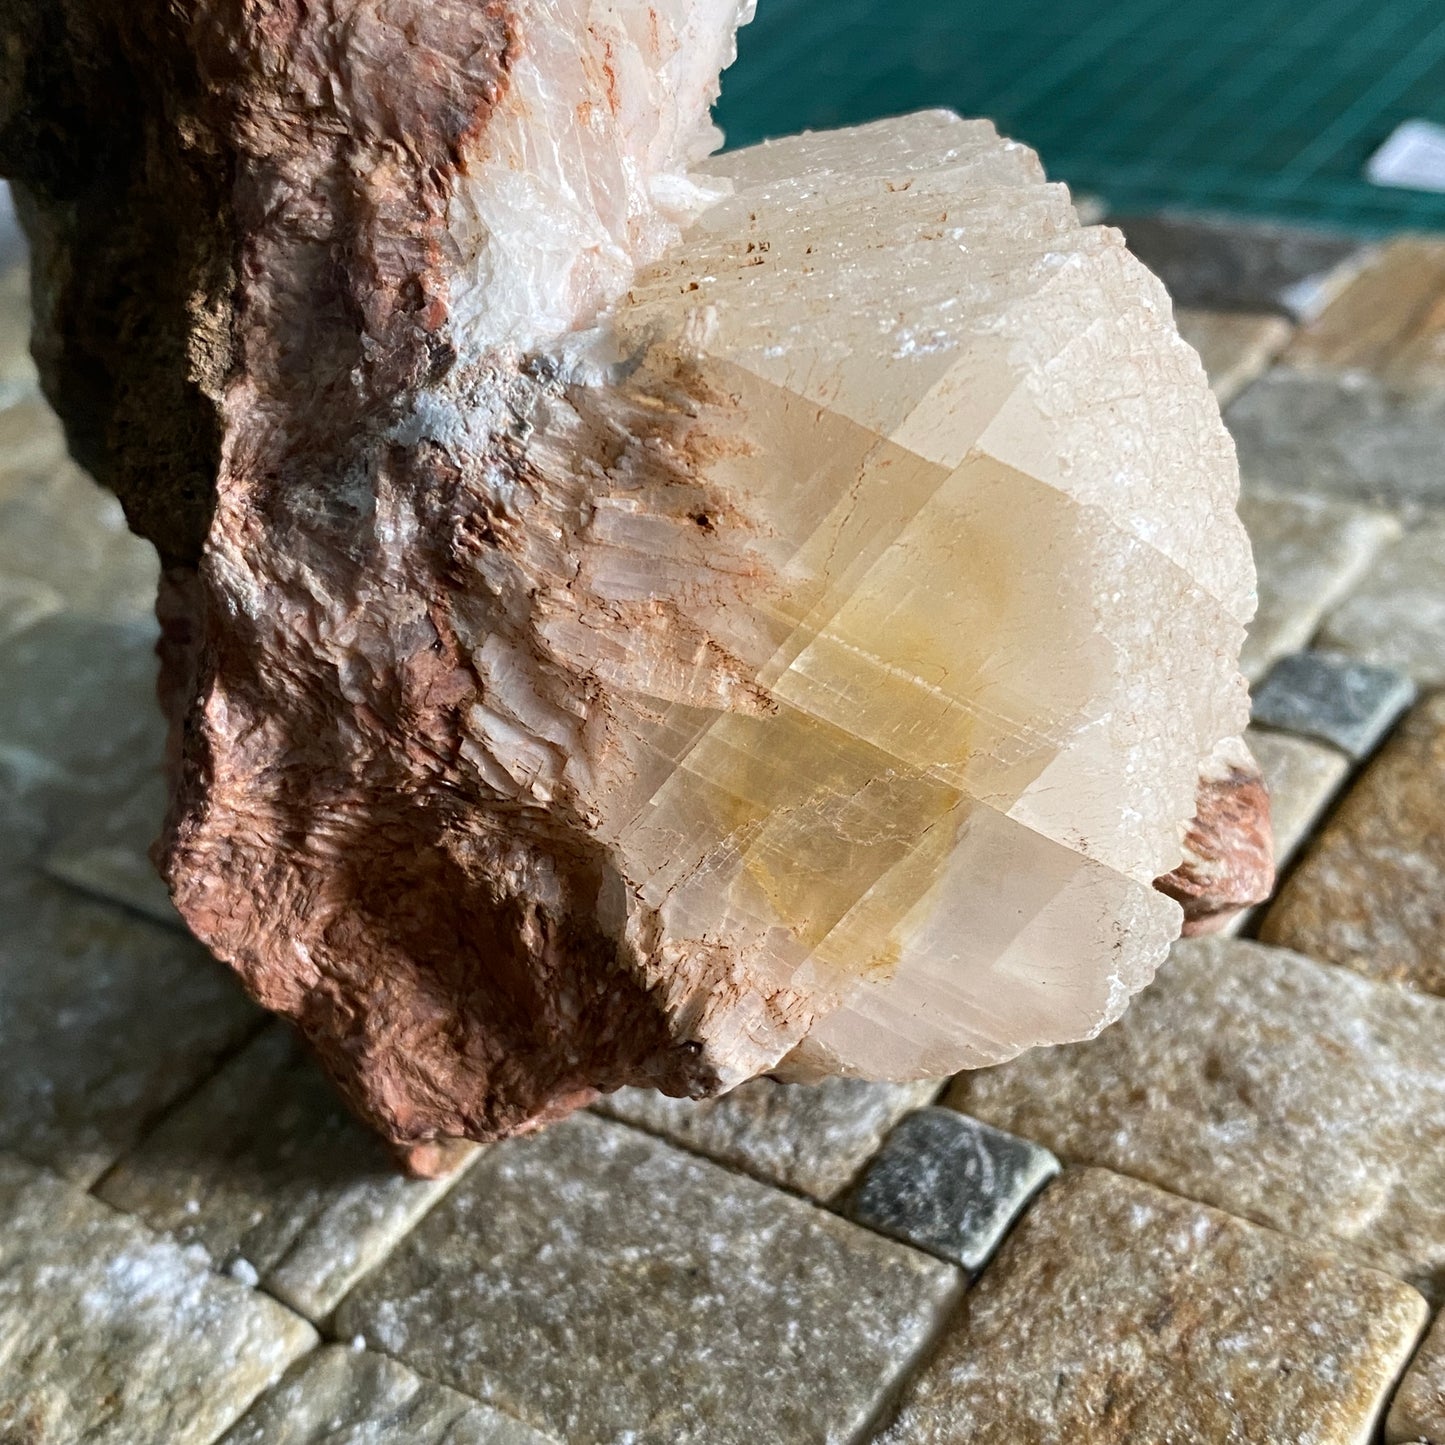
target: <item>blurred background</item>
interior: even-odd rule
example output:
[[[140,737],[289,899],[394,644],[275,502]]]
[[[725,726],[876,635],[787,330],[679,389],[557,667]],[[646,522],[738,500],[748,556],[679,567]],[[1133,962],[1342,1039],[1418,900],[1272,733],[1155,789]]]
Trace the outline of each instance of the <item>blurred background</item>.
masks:
[[[719,119],[734,146],[807,128],[832,127],[936,105],[995,119],[1003,131],[1039,150],[1052,177],[1100,197],[1113,213],[1177,209],[1248,214],[1301,224],[1367,232],[1445,228],[1445,194],[1418,188],[1374,185],[1364,176],[1368,160],[1404,122],[1445,123],[1445,2],[1434,0],[1006,0],[762,0],[756,20],[741,33],[738,63],[725,79]]]

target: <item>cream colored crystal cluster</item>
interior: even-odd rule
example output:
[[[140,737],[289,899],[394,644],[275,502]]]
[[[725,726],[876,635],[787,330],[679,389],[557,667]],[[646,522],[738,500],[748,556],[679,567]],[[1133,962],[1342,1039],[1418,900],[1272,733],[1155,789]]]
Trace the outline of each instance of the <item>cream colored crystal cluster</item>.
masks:
[[[893,1079],[951,1072],[1094,1031],[1118,1015],[1179,933],[1180,911],[1152,882],[1178,864],[1203,759],[1246,722],[1246,692],[1235,661],[1255,599],[1251,554],[1237,517],[1234,455],[1196,356],[1176,335],[1166,294],[1109,229],[1080,228],[1064,188],[1047,184],[1032,152],[943,112],[767,145],[712,162],[705,175],[731,187],[666,258],[641,272],[606,324],[607,341],[625,361],[589,382],[598,411],[683,404],[694,456],[660,488],[621,486],[591,499],[578,583],[594,597],[595,615],[542,627],[553,663],[607,681],[608,765],[597,768],[571,738],[559,774],[575,780],[636,912],[659,940],[653,981],[705,1021],[709,1051],[728,1084],[765,1068],[792,1078],[843,1071]],[[645,634],[663,599],[677,599],[690,626],[683,648],[664,612],[654,646]],[[644,610],[617,636],[606,619]]]

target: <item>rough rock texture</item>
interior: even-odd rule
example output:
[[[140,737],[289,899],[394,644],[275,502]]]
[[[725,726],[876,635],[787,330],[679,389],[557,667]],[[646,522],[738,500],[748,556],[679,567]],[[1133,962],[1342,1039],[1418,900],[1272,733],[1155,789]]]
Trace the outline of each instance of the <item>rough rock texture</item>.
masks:
[[[583,1113],[542,1136],[494,1145],[399,1249],[342,1303],[336,1326],[343,1339],[356,1335],[428,1376],[480,1398],[573,1445],[742,1445],[759,1440],[789,1445],[858,1439],[880,1395],[905,1371],[954,1303],[963,1281],[956,1269],[628,1128]]]
[[[1263,1441],[1304,1445],[1364,1445],[1427,1316],[1423,1300],[1399,1282],[1131,1180],[1090,1169],[1065,1175],[1033,1206],[968,1298],[931,1361],[907,1391],[897,1421],[879,1437],[879,1445],[991,1445],[1219,1445]]]
[[[0,1439],[20,1445],[128,1445],[162,1440],[168,1445],[208,1445],[317,1338],[309,1325],[273,1300],[212,1273],[203,1260],[42,1171],[0,1154],[0,1209],[6,1224],[0,1239]]]
[[[1207,939],[1181,942],[1156,982],[1119,1024],[1090,1043],[1036,1052],[1006,1065],[961,1077],[948,1101],[962,1111],[1049,1147],[1066,1161],[1103,1165],[1328,1247],[1348,1246],[1372,1265],[1409,1280],[1435,1300],[1445,1291],[1445,1005],[1278,949],[1235,940]]]
[[[706,118],[743,0],[601,8],[575,0],[355,0],[329,7],[17,0],[5,13],[0,149],[35,247],[36,360],[78,458],[111,488],[161,557],[162,699],[171,721],[171,807],[159,855],[181,915],[266,1006],[296,1021],[360,1113],[426,1169],[451,1137],[491,1138],[536,1125],[621,1084],[702,1096],[759,1074],[933,1077],[1102,1027],[1148,979],[1181,920],[1152,881],[1176,866],[1202,763],[1246,722],[1236,658],[1254,594],[1232,451],[1197,359],[1174,333],[1165,293],[1107,229],[1085,229],[1027,151],[941,112],[697,164],[717,140]]]
[[[1261,932],[1264,939],[1352,968],[1371,977],[1398,982],[1431,993],[1445,995],[1445,768],[1445,693],[1420,705],[1344,799],[1267,914]]]

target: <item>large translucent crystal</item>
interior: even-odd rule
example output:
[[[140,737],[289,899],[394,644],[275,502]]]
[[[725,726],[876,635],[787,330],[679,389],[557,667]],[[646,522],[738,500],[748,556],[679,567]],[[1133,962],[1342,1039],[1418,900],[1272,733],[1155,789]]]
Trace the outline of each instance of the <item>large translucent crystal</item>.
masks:
[[[135,377],[113,402],[180,416],[162,382],[200,408],[142,467],[126,412],[89,458],[166,553],[164,690],[175,726],[174,806],[161,852],[178,908],[264,1003],[298,1022],[360,1111],[401,1146],[515,1132],[628,1082],[705,1095],[756,1075],[936,1076],[1098,1030],[1148,980],[1182,920],[1154,881],[1179,865],[1203,764],[1236,754],[1247,702],[1236,662],[1254,592],[1232,451],[1198,360],[1175,333],[1166,294],[1109,229],[1085,227],[1028,150],[941,111],[710,159],[708,109],[745,5],[733,0],[627,6],[575,0],[478,6],[466,0],[298,8],[285,34],[216,13],[211,31],[144,0],[110,39],[152,119],[134,130],[146,158],[122,174],[135,225],[97,241],[33,167],[43,359],[62,407],[68,354]],[[81,279],[157,320],[146,370],[113,339],[153,334],[134,322],[66,330]]]

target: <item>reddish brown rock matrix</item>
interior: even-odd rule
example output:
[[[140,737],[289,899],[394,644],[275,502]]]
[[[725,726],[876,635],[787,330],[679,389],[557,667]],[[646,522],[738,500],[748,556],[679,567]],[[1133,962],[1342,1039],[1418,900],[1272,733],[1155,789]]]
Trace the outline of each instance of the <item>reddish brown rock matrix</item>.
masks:
[[[38,364],[78,457],[121,497],[133,527],[157,546],[163,562],[161,700],[170,719],[173,804],[157,858],[185,920],[267,1006],[297,1022],[357,1111],[425,1171],[444,1167],[450,1138],[490,1139],[538,1125],[625,1083],[703,1096],[765,1067],[805,1036],[813,1016],[806,992],[759,986],[722,942],[665,938],[655,913],[629,903],[567,764],[579,752],[605,777],[625,723],[603,678],[569,668],[552,637],[600,630],[646,637],[652,690],[675,707],[765,714],[771,705],[727,640],[698,629],[696,615],[734,616],[775,583],[743,517],[702,475],[727,429],[708,425],[729,406],[677,351],[649,351],[623,395],[604,399],[550,363],[459,355],[448,334],[458,257],[447,209],[526,49],[513,4],[467,0],[194,0],[10,0],[0,20],[0,168],[14,176],[34,252]],[[707,596],[620,604],[596,583],[577,523],[610,496],[663,496],[669,551],[706,578]],[[1258,894],[1258,793],[1206,791],[1195,852],[1224,848],[1250,861],[1170,891],[1207,916]],[[499,772],[484,701],[504,681],[536,714],[515,770]],[[487,413],[464,455],[426,398],[440,390]],[[606,49],[601,90],[618,116],[625,104]],[[498,497],[529,498],[526,525]]]
[[[1258,765],[1241,740],[1231,739],[1221,746],[1200,775],[1199,810],[1185,835],[1185,857],[1179,868],[1157,881],[1160,890],[1180,903],[1185,913],[1183,936],[1198,936],[1218,932],[1248,907],[1267,901],[1273,889],[1275,875],[1269,793]]]

